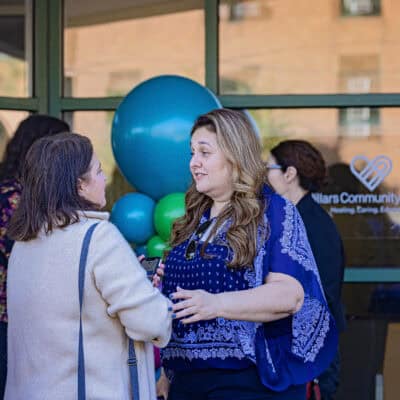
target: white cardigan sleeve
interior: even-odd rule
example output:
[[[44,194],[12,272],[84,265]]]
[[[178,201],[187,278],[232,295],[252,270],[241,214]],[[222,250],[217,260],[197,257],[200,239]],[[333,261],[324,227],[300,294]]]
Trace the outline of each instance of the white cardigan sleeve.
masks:
[[[170,301],[160,293],[160,291],[152,286],[132,249],[115,226],[108,222],[102,222],[96,227],[91,241],[88,258],[88,267],[92,272],[95,285],[108,305],[107,310],[111,317],[118,317],[125,329],[128,336],[135,340],[144,341],[151,341],[158,347],[166,346],[169,340],[171,332],[171,316],[168,310]]]

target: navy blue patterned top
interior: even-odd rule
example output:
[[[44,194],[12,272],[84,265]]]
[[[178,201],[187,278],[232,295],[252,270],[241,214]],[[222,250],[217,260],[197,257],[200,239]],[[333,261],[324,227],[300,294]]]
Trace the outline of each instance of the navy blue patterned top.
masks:
[[[171,250],[166,260],[165,278],[163,284],[163,292],[167,295],[175,291],[177,286],[187,289],[203,289],[212,293],[242,290],[262,285],[269,272],[280,272],[292,276],[302,284],[305,294],[305,300],[301,310],[292,317],[269,323],[261,323],[231,320],[221,318],[184,325],[177,320],[173,321],[173,331],[170,343],[162,352],[164,367],[171,372],[213,368],[240,369],[256,364],[263,384],[273,390],[280,391],[291,385],[304,383],[314,378],[327,368],[337,350],[337,333],[324,296],[318,272],[301,218],[294,206],[265,187],[264,193],[266,204],[264,223],[259,227],[257,249],[257,255],[252,266],[239,269],[228,269],[225,262],[233,257],[226,241],[226,231],[229,225],[228,220],[206,248],[206,257],[200,257],[201,244],[197,246],[193,260],[186,260],[185,251],[193,236]],[[209,215],[209,211],[200,219],[200,224],[205,222]]]

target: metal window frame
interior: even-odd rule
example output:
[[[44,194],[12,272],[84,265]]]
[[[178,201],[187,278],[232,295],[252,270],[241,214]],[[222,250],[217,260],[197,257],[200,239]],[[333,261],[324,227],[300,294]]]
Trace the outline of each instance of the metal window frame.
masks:
[[[63,20],[64,0],[31,0],[34,1],[33,10],[34,59],[33,64],[33,97],[27,98],[0,97],[0,109],[44,113],[59,117],[65,112],[80,111],[114,111],[118,106],[124,97],[103,97],[99,98],[63,97]],[[363,107],[400,107],[400,93],[371,94],[337,94],[265,95],[218,95],[223,106],[233,108],[262,109],[330,108]],[[218,18],[219,0],[204,0],[205,48],[205,82],[207,87],[214,92],[219,94],[219,45]],[[400,269],[394,268],[346,268],[345,275],[345,282],[400,282]]]

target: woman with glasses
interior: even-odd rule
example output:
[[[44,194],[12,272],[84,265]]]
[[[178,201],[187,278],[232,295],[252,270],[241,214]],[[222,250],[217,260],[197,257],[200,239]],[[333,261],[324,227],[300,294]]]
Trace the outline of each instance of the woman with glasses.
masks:
[[[335,319],[336,325],[339,332],[343,331],[345,327],[345,318],[341,300],[341,289],[343,280],[345,259],[341,238],[333,221],[320,205],[313,200],[311,193],[319,191],[326,177],[326,168],[324,160],[319,151],[308,142],[299,140],[288,140],[280,143],[271,150],[269,159],[267,163],[268,177],[269,182],[276,192],[295,204],[303,220],[311,247],[316,261],[329,308]],[[339,351],[329,367],[318,379],[323,400],[333,399],[339,383]]]
[[[166,260],[163,290],[173,301],[173,331],[171,341],[163,352],[163,365],[171,381],[169,400],[256,399],[303,400],[305,396],[305,383],[319,374],[330,362],[336,348],[336,332],[322,290],[317,270],[301,219],[292,204],[268,190],[265,185],[265,165],[262,161],[260,141],[243,112],[221,109],[199,116],[191,131],[191,157],[190,165],[193,181],[186,195],[186,214],[173,226],[172,247]]]

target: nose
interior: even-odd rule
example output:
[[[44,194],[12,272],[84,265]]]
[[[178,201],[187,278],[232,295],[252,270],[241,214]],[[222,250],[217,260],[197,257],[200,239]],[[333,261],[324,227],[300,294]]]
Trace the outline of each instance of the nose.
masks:
[[[195,153],[193,153],[193,154],[190,161],[190,168],[197,167],[199,167],[201,164],[200,160],[197,154]]]

